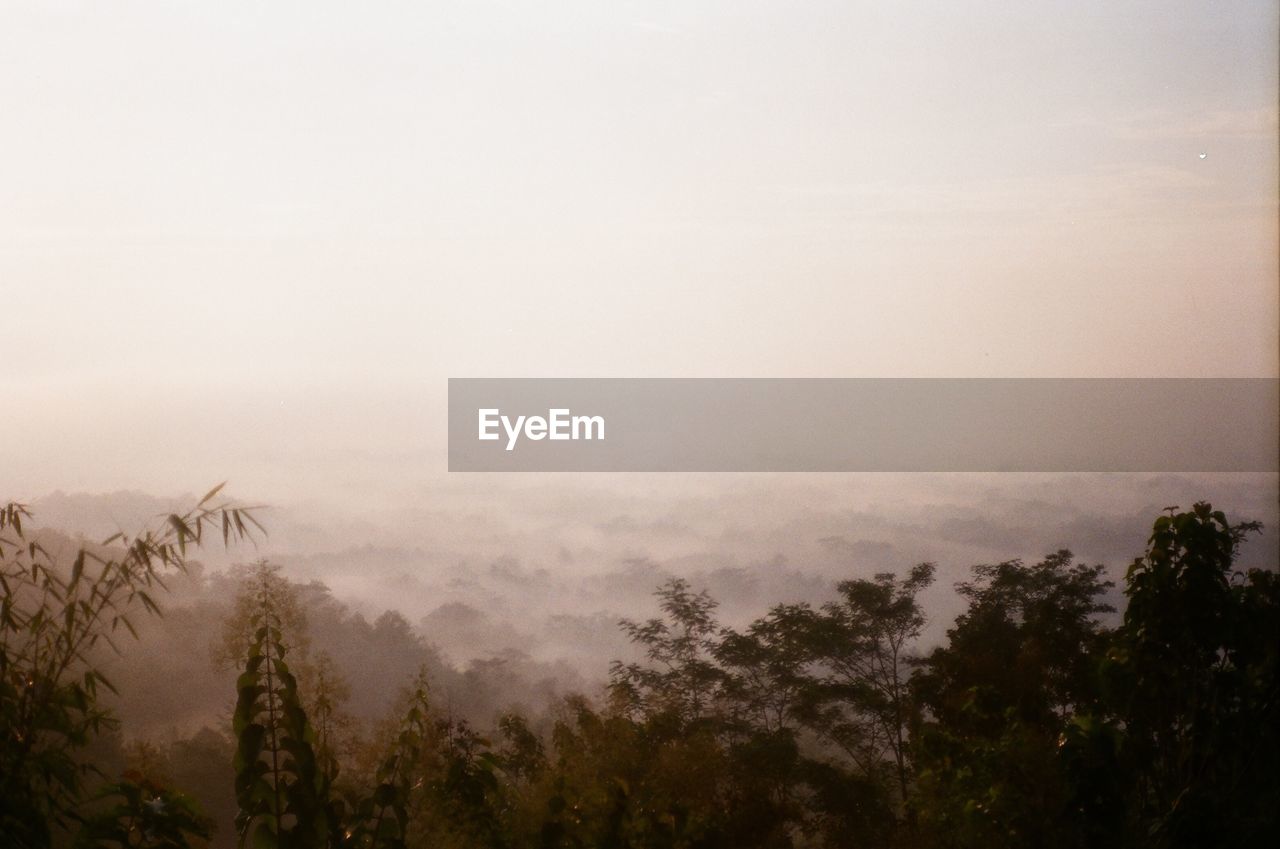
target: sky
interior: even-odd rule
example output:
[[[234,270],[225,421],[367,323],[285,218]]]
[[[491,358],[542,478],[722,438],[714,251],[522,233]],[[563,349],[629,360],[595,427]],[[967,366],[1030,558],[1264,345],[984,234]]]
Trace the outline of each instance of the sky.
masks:
[[[1277,217],[1278,6],[1270,2],[841,3],[68,3],[0,2],[0,491],[33,496],[56,489],[191,491],[226,477],[263,496],[397,490],[406,476],[442,475],[445,380],[452,376],[946,376],[1280,376]]]

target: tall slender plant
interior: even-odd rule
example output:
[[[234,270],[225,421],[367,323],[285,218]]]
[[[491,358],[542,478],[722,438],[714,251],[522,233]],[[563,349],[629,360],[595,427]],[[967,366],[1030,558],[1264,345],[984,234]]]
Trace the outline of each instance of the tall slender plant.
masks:
[[[282,633],[282,621],[271,590],[270,569],[264,565],[259,571],[253,635],[248,647],[244,670],[237,680],[238,697],[232,723],[238,742],[235,758],[236,790],[240,811],[236,821],[241,846],[251,845],[259,849],[321,849],[332,842],[327,773],[319,766],[314,748],[315,735],[301,703],[296,679],[285,661],[287,650]]]
[[[348,845],[357,849],[404,849],[409,823],[409,802],[431,738],[431,729],[427,681],[425,671],[420,671],[414,682],[407,710],[401,723],[393,748],[377,767],[376,785],[372,793],[355,806],[350,827],[344,833]]]

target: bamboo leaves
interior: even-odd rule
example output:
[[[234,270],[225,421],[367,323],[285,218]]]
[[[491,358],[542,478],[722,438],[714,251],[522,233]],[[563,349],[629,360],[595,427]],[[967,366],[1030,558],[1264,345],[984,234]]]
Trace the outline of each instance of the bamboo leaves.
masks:
[[[47,847],[53,830],[72,821],[82,794],[83,765],[74,754],[113,720],[97,703],[98,685],[114,689],[96,668],[92,652],[103,643],[114,650],[113,634],[122,629],[138,636],[129,609],[139,607],[156,616],[161,612],[154,591],[165,588],[164,575],[186,572],[188,551],[201,544],[205,527],[224,527],[224,543],[252,538],[253,530],[262,530],[251,509],[216,499],[222,487],[216,487],[197,505],[133,536],[118,532],[96,546],[81,545],[69,563],[61,563],[35,539],[27,539],[24,523],[32,517],[26,505],[11,503],[0,506],[0,724],[0,831],[13,846]]]

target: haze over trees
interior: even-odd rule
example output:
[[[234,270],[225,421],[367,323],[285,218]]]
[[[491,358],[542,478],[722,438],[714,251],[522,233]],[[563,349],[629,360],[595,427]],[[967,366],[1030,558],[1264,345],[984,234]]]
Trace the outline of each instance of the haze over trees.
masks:
[[[954,589],[963,610],[940,642],[926,644],[924,594],[937,591],[938,569],[929,563],[838,581],[826,603],[783,601],[740,626],[721,621],[716,597],[682,578],[655,586],[658,615],[617,624],[635,651],[614,663],[603,691],[517,654],[458,669],[435,652],[403,617],[389,612],[372,622],[348,609],[321,584],[291,581],[269,560],[206,577],[192,559],[196,548],[252,535],[255,514],[213,493],[190,512],[168,516],[152,530],[91,545],[29,533],[30,511],[12,503],[0,515],[4,607],[0,616],[1,834],[15,846],[495,847],[1133,847],[1271,846],[1280,833],[1278,665],[1280,661],[1280,584],[1275,569],[1237,568],[1239,546],[1259,526],[1233,523],[1205,503],[1156,517],[1146,551],[1132,561],[1118,596],[1102,566],[1078,562],[1070,552],[978,565]],[[162,713],[173,691],[194,687],[209,707],[201,726],[164,739],[124,738],[108,706],[110,654],[150,649],[155,640],[131,641],[141,619],[166,636],[164,677],[148,679],[146,696]],[[475,628],[474,612],[452,609],[441,620]],[[221,677],[193,671],[208,659]]]

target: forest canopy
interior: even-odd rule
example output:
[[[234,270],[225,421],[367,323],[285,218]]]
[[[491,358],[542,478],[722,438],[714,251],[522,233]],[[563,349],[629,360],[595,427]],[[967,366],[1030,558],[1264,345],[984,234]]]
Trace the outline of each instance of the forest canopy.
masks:
[[[938,579],[932,562],[837,582],[828,603],[780,602],[743,627],[720,622],[716,598],[677,577],[655,586],[658,616],[617,623],[638,652],[613,664],[604,690],[563,693],[546,684],[537,665],[494,662],[455,670],[395,613],[370,622],[344,609],[322,584],[292,581],[277,564],[260,560],[220,576],[204,576],[193,558],[201,546],[230,544],[262,532],[253,509],[220,499],[219,487],[194,506],[134,535],[56,548],[30,529],[31,510],[14,503],[0,511],[0,646],[0,834],[19,847],[524,847],[1116,847],[1271,846],[1279,835],[1277,664],[1280,651],[1280,586],[1275,569],[1237,569],[1239,545],[1259,525],[1233,522],[1206,503],[1156,516],[1148,543],[1125,573],[1119,606],[1105,566],[1081,563],[1069,551],[976,566],[953,588],[964,607],[940,643],[923,644],[927,614],[920,598]],[[139,625],[168,613],[167,626],[202,635],[207,645],[177,645],[167,688],[200,687],[180,666],[203,652],[223,673],[221,689],[203,695],[223,718],[191,733],[164,740],[126,739],[111,708],[110,658],[134,650]],[[517,709],[494,694],[498,687],[540,693]],[[220,606],[190,604],[201,592],[220,599]]]

